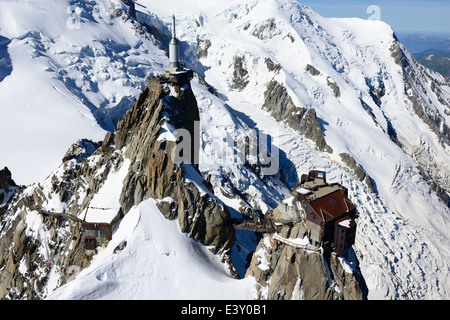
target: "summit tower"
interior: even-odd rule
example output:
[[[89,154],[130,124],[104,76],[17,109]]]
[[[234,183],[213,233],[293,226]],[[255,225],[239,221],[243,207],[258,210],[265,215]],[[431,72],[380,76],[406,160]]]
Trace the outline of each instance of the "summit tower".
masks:
[[[166,70],[166,72],[170,72],[169,73],[181,71],[180,55],[179,50],[179,43],[177,37],[176,39],[176,35],[175,16],[173,14],[172,29],[172,36],[171,40],[169,44],[169,66]]]
[[[165,74],[154,77],[149,77],[149,81],[157,81],[161,83],[168,83],[180,85],[183,85],[189,82],[193,77],[193,70],[185,68],[184,64],[180,58],[180,53],[179,42],[176,36],[175,16],[173,14],[172,19],[172,37],[169,44],[169,64],[165,70]]]

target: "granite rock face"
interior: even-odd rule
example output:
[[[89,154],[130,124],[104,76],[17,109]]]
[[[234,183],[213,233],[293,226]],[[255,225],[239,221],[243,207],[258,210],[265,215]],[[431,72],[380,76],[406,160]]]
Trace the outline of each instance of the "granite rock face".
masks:
[[[352,170],[358,180],[363,181],[365,182],[368,187],[372,192],[376,192],[376,189],[372,181],[373,181],[367,173],[362,169],[360,165],[356,163],[355,159],[350,155],[347,153],[341,153],[340,156],[341,160]]]
[[[313,108],[304,108],[295,106],[285,87],[274,79],[268,83],[267,88],[264,94],[265,101],[262,108],[266,110],[277,120],[284,123],[301,134],[315,142],[319,150],[332,153],[332,149],[325,141],[320,123]]]
[[[90,264],[94,252],[85,251],[81,238],[81,223],[76,220],[42,214],[39,207],[52,212],[51,206],[57,204],[66,215],[76,217],[89,205],[94,196],[101,188],[110,174],[118,171],[126,162],[130,164],[122,184],[119,202],[125,214],[135,205],[148,198],[155,199],[160,210],[167,219],[178,219],[181,231],[205,245],[212,251],[220,255],[235,274],[229,255],[235,240],[235,231],[230,222],[230,213],[215,195],[209,185],[201,176],[195,164],[195,147],[190,151],[192,156],[182,163],[174,163],[174,153],[177,149],[176,132],[168,132],[167,128],[187,130],[191,138],[188,145],[193,146],[198,135],[196,122],[199,118],[196,100],[189,84],[182,87],[149,83],[137,101],[119,122],[116,132],[108,132],[101,144],[82,139],[70,147],[58,169],[43,182],[20,190],[3,211],[0,221],[0,266],[4,266],[0,271],[0,299],[43,299],[54,286],[61,286]],[[59,274],[56,284],[49,283],[50,275]],[[5,171],[4,183],[10,183],[10,174]],[[164,138],[164,133],[176,138]]]
[[[117,150],[121,149],[124,145],[128,146],[124,154],[131,162],[129,173],[124,181],[123,191],[120,199],[122,206],[126,212],[133,206],[148,198],[159,199],[158,207],[167,219],[173,219],[177,218],[182,232],[186,232],[193,238],[208,246],[213,246],[215,252],[230,250],[234,242],[234,230],[232,225],[228,222],[230,215],[226,206],[222,206],[196,168],[196,159],[198,155],[198,143],[194,143],[198,136],[198,129],[199,114],[195,97],[189,85],[182,87],[175,87],[176,96],[170,95],[167,87],[154,83],[151,89],[147,88],[130,111],[119,123],[114,139],[113,147]],[[178,150],[176,141],[158,139],[166,120],[175,128],[187,130],[190,134],[191,158],[189,163],[178,164],[174,163],[173,153]],[[199,190],[193,183],[188,183],[183,179],[187,174],[195,176],[202,184],[203,190]]]
[[[246,274],[246,277],[254,277],[257,283],[258,299],[279,300],[359,300],[367,299],[368,290],[364,280],[358,268],[358,263],[351,249],[346,257],[338,257],[333,254],[329,255],[325,254],[321,251],[313,252],[299,249],[276,241],[267,233],[259,243]],[[279,234],[286,238],[303,238],[308,231],[301,225],[297,224],[290,227],[284,225]]]
[[[234,60],[233,82],[231,87],[236,90],[241,91],[245,89],[249,82],[248,77],[249,79],[248,72],[245,68],[244,64],[244,60],[241,56],[236,56]]]

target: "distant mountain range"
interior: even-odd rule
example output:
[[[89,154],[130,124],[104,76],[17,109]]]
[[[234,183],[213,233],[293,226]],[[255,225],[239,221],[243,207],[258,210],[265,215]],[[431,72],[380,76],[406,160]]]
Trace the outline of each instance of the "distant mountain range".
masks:
[[[444,36],[435,36],[419,34],[397,34],[398,38],[420,63],[429,68],[440,73],[446,77],[450,77],[450,35]]]
[[[430,49],[414,55],[415,58],[423,65],[431,69],[440,73],[446,77],[450,77],[450,51],[446,51],[437,49]]]
[[[445,51],[450,53],[450,35],[440,35],[442,36],[435,35],[431,35],[404,33],[395,33],[399,39],[404,45],[408,51],[414,54],[423,52],[427,50],[433,49],[437,49]]]

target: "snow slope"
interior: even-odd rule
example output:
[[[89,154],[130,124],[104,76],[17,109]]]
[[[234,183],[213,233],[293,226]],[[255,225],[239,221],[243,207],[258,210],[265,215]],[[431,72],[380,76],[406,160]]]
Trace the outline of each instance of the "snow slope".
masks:
[[[154,204],[154,200],[148,200],[129,212],[116,230],[110,245],[96,256],[91,266],[78,274],[75,280],[51,293],[49,299],[138,299],[253,299],[254,278],[239,280],[231,278],[219,257],[213,255],[204,247],[180,233],[176,222],[165,220]],[[257,127],[271,128],[269,134],[277,137],[281,149],[294,159],[299,172],[319,167],[327,170],[327,180],[340,182],[349,188],[350,195],[360,211],[355,248],[369,291],[369,299],[440,298],[446,297],[446,287],[448,262],[445,251],[440,249],[446,240],[440,235],[401,218],[389,209],[382,201],[368,191],[364,184],[354,179],[349,172],[315,149],[313,143],[278,124],[275,120],[253,111],[253,107],[240,105],[240,112],[247,112]],[[212,96],[195,78],[192,83],[203,117],[222,114],[219,122],[203,121],[217,130],[208,130],[208,141],[212,136],[217,140],[224,137],[224,133],[231,128],[243,130],[237,123],[242,121],[230,112],[225,103],[217,97]],[[229,171],[231,179],[244,192],[252,195],[258,204],[269,202],[275,193],[255,177],[251,184],[244,177],[252,174],[238,163],[217,159],[213,166],[204,161],[200,169],[217,177],[222,173],[213,170]],[[244,249],[244,257],[254,242],[245,231],[237,231],[237,241]],[[234,213],[238,215],[239,201],[221,197]],[[114,247],[124,240],[129,243],[122,253],[112,254]],[[242,256],[233,248],[232,259],[240,267]],[[212,155],[211,149],[206,148],[201,151]],[[98,195],[104,200],[109,193]],[[220,144],[216,144],[214,148],[220,148]]]
[[[118,226],[108,247],[96,255],[89,268],[85,269],[79,273],[75,280],[57,290],[50,295],[48,299],[207,299],[252,299],[254,292],[254,281],[250,278],[236,280],[229,275],[219,257],[214,255],[205,247],[180,232],[177,220],[170,221],[164,218],[156,206],[155,200],[149,199],[132,208]],[[127,246],[120,252],[113,254],[114,248],[123,240],[127,240]]]

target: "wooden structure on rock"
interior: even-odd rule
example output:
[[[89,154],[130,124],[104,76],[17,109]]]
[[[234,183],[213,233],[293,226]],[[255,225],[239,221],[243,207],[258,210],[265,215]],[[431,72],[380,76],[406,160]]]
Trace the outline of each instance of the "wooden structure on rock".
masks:
[[[82,233],[81,240],[86,250],[94,250],[98,246],[107,245],[112,238],[112,235],[115,227],[120,220],[124,216],[123,213],[122,208],[117,209],[111,208],[88,207],[82,220]]]
[[[348,198],[348,190],[338,183],[327,184],[325,171],[312,170],[307,174],[302,175],[300,183],[290,193],[287,198],[281,201],[275,210],[265,215],[263,223],[257,223],[235,220],[233,224],[236,229],[265,233],[271,233],[278,232],[282,226],[299,224],[303,224],[306,230],[310,245],[301,245],[309,250],[316,251],[321,246],[326,250],[341,255],[345,254],[355,241],[356,231],[356,223],[355,219],[357,214],[356,206]],[[280,236],[274,236],[274,240],[293,246],[289,239],[281,240]]]
[[[322,171],[313,170],[306,174],[302,175],[300,182],[289,195],[272,213],[271,215],[274,222],[281,218],[297,219],[306,226],[309,239],[314,246],[322,246],[337,254],[345,254],[355,241],[356,229],[356,225],[355,218],[357,213],[355,205],[348,198],[348,192],[346,188],[337,183],[328,184],[326,181],[326,172]]]

